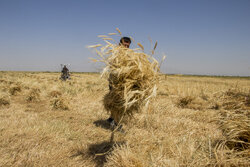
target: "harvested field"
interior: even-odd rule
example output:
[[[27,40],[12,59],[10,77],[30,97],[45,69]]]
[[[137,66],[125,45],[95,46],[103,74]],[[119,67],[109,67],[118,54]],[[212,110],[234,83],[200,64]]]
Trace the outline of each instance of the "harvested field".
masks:
[[[0,166],[93,166],[132,167],[167,166],[171,167],[186,166],[250,166],[250,147],[250,86],[250,78],[203,77],[193,76],[161,75],[156,100],[146,113],[134,114],[133,119],[124,126],[125,133],[116,132],[114,148],[109,142],[111,130],[106,120],[109,116],[103,105],[103,97],[109,91],[108,82],[95,73],[72,73],[71,80],[65,82],[59,81],[60,73],[18,72],[0,72]]]

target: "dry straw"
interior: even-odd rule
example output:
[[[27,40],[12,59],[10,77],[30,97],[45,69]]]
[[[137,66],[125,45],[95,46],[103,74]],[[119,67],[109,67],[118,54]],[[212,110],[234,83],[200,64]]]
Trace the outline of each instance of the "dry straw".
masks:
[[[90,46],[90,48],[95,48],[96,53],[101,57],[97,60],[93,60],[95,61],[104,62],[106,66],[102,72],[102,77],[106,77],[108,79],[111,89],[104,97],[104,106],[107,111],[111,113],[112,116],[118,124],[125,120],[124,117],[129,118],[135,113],[142,111],[143,107],[147,108],[150,102],[156,95],[157,86],[159,79],[159,69],[160,69],[158,61],[151,56],[143,52],[144,48],[142,44],[138,43],[139,48],[132,49],[126,48],[120,45],[115,44],[103,39],[105,43],[101,48],[97,48],[101,45]],[[117,28],[118,33],[121,35],[121,31]]]
[[[229,159],[233,160],[239,164],[249,164],[250,142],[250,115],[249,113],[250,109],[249,100],[250,96],[250,92],[244,92],[237,89],[230,89],[225,92],[219,97],[219,102],[221,103],[220,110],[220,117],[218,118],[218,122],[225,138],[218,144],[217,150],[220,151],[221,148],[229,152],[224,151],[224,156]]]
[[[29,92],[27,96],[26,97],[26,101],[29,102],[36,102],[40,101],[40,96],[41,90],[38,88],[32,88]]]
[[[0,108],[2,106],[6,106],[10,105],[10,99],[9,95],[1,93],[0,98]]]

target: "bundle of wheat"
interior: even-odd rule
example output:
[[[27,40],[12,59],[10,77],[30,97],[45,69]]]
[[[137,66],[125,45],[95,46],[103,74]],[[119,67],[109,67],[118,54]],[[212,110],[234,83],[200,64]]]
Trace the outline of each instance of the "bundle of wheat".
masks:
[[[26,97],[26,101],[29,102],[39,102],[40,100],[40,96],[41,90],[38,88],[32,88],[29,92]]]
[[[68,98],[58,97],[54,97],[56,98],[52,98],[50,101],[50,105],[51,105],[53,109],[58,110],[68,110],[70,109],[68,100],[66,99]]]
[[[9,94],[8,96],[5,92],[5,94],[1,92],[0,99],[0,108],[2,106],[6,106],[10,105],[10,99]]]
[[[11,86],[9,89],[9,93],[12,95],[17,95],[20,91],[21,93],[21,86],[19,85],[15,85],[17,86]]]
[[[99,61],[103,62],[107,65],[102,72],[102,76],[108,78],[111,89],[108,94],[105,95],[103,100],[105,109],[109,112],[111,112],[112,117],[114,118],[117,123],[121,121],[124,116],[131,116],[136,112],[141,111],[142,107],[148,106],[149,102],[152,98],[156,96],[157,84],[159,80],[159,69],[160,69],[158,61],[151,56],[143,52],[144,48],[139,42],[138,45],[141,48],[132,49],[126,48],[122,46],[108,42],[114,40],[108,36],[102,35],[101,37],[104,41],[107,44],[103,46],[100,44],[89,47],[91,48],[95,48],[96,53],[102,58],[94,61]],[[100,49],[96,48],[102,46]],[[122,33],[117,29],[120,34]],[[155,49],[157,42],[154,48]]]

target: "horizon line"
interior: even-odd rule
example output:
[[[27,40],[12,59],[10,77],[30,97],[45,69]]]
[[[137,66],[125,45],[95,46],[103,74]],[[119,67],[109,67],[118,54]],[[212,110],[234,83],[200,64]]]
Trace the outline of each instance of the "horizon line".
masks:
[[[229,77],[250,78],[250,75],[218,75],[200,74],[180,73],[159,73],[165,75],[169,75],[186,76],[199,76],[203,77],[201,76],[208,77]],[[21,71],[15,70],[0,70],[0,72],[28,72],[26,73],[30,72],[33,73],[31,72],[42,73],[61,73],[61,71],[27,71],[23,70],[25,71],[19,70]],[[101,72],[89,71],[72,71],[69,73],[99,73]]]

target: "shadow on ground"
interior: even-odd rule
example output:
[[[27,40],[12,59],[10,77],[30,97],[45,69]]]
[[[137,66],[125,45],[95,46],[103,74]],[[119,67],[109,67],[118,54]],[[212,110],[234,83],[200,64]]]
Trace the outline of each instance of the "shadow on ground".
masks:
[[[111,154],[114,149],[114,147],[120,146],[126,143],[124,142],[118,142],[114,143],[106,142],[101,142],[103,143],[95,144],[91,144],[88,148],[88,153],[90,156],[94,156],[94,160],[97,166],[98,167],[103,167],[105,162],[107,162],[107,156]]]
[[[79,147],[73,150],[73,155],[72,153],[71,158],[78,157],[82,157],[82,159],[91,159],[96,163],[96,167],[103,167],[105,163],[106,161],[107,163],[107,156],[111,154],[114,149],[114,147],[120,146],[125,144],[125,142],[124,141],[112,143],[108,141],[104,141],[104,142],[92,144],[90,144],[87,148]],[[100,119],[102,120],[97,120],[94,122],[93,123],[98,127],[104,128],[105,129],[112,130],[110,125],[106,120]]]
[[[113,145],[109,142],[105,142],[97,144],[92,144],[87,147],[87,150],[86,148],[82,148],[80,147],[73,150],[73,154],[70,157],[72,158],[81,157],[82,162],[83,161],[87,159],[91,159],[96,165],[94,166],[99,167],[103,167],[105,162],[107,162],[106,157],[111,153],[113,149]]]
[[[112,153],[113,149],[113,144],[109,142],[102,142],[104,143],[95,144],[91,144],[88,149],[88,152],[89,156],[92,156],[94,161],[95,161],[97,167],[103,167],[105,162],[107,162],[106,158],[107,158],[108,155]]]
[[[124,142],[120,142],[112,143],[105,141],[105,142],[94,144],[90,144],[87,149],[87,150],[83,148],[77,148],[71,156],[71,158],[77,157],[80,156],[84,159],[86,158],[91,159],[96,163],[96,167],[103,167],[105,162],[107,162],[107,156],[111,154],[114,149],[114,147],[120,146],[126,143]]]

